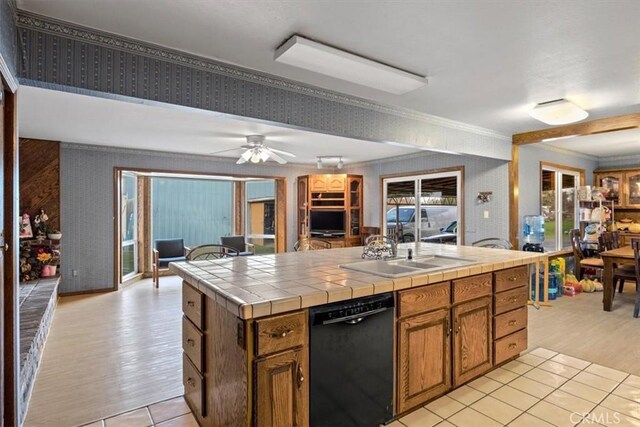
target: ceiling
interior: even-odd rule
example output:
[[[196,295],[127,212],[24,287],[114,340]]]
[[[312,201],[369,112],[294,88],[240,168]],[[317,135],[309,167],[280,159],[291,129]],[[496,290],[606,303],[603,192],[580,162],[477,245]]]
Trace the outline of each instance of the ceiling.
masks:
[[[167,0],[18,0],[19,8],[257,70],[301,82],[393,105],[404,107],[487,128],[507,135],[545,128],[526,113],[537,103],[565,97],[590,112],[592,119],[640,111],[640,26],[637,19],[640,14],[640,0],[620,0],[613,2],[570,0],[479,1],[465,0],[446,2],[439,0],[404,1],[388,0],[367,1],[353,0],[264,1],[260,0],[171,1]],[[404,95],[393,95],[275,62],[273,58],[274,49],[295,33],[428,77],[429,85]]]
[[[20,91],[19,116],[19,131],[21,138],[47,139],[67,142],[192,154],[209,155],[225,150],[234,149],[215,156],[237,158],[245,150],[238,148],[246,143],[245,135],[257,134],[266,135],[266,145],[293,153],[297,156],[290,162],[304,164],[315,164],[317,156],[342,156],[345,164],[368,161],[420,152],[424,152],[412,146],[390,145],[303,131],[266,124],[235,119],[216,113],[167,105],[148,105],[61,92],[26,86],[21,86]],[[371,150],[373,143],[377,147]]]
[[[640,154],[640,129],[632,129],[575,137],[566,138],[550,141],[541,142],[542,144],[601,158],[616,156],[632,155],[636,155]]]

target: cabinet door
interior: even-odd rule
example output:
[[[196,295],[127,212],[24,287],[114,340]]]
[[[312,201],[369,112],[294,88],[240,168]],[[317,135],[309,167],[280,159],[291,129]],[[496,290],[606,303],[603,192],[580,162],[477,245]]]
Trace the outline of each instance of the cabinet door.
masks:
[[[607,200],[613,201],[615,206],[617,206],[625,204],[623,197],[623,175],[620,173],[597,173],[596,176],[596,186],[603,187],[608,190],[607,196]]]
[[[311,192],[323,192],[329,190],[328,184],[328,180],[327,176],[323,175],[311,175],[310,180],[309,187]]]
[[[327,190],[330,191],[345,191],[345,175],[328,175],[327,180]]]
[[[491,298],[482,298],[467,302],[453,308],[454,329],[453,346],[453,385],[456,387],[486,372],[491,368],[492,360],[492,327]]]
[[[275,427],[284,426],[301,427],[308,426],[308,382],[306,381],[307,369],[306,357],[303,348],[275,355],[255,362],[255,375],[256,379],[255,388],[256,403],[255,424],[259,427]]]
[[[439,310],[433,312],[409,318],[398,322],[398,351],[397,382],[398,412],[403,412],[422,404],[432,398],[445,393],[451,386],[451,355],[449,310]]]
[[[306,236],[308,232],[308,212],[309,202],[308,181],[308,177],[298,177],[298,195],[298,236]]]
[[[640,208],[640,172],[629,172],[625,174],[625,205],[629,207]]]

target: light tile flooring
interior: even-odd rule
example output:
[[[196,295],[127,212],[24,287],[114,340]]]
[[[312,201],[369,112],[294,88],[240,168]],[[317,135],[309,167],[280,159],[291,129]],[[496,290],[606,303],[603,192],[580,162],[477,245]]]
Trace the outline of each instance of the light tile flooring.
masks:
[[[87,424],[82,427],[148,427],[152,426],[163,427],[198,427],[197,422],[191,412],[183,397],[182,396],[130,411],[102,420]]]
[[[461,387],[388,425],[390,427],[430,427],[434,426],[481,427],[506,426],[523,427],[552,426],[640,426],[640,377],[542,348],[538,348],[515,360]]]

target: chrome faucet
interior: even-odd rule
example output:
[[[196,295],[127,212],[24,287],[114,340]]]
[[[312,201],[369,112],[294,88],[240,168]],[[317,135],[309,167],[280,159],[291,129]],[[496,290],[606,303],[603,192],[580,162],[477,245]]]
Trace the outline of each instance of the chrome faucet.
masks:
[[[391,252],[391,256],[395,258],[397,255],[397,243],[395,240],[391,239],[390,240]]]
[[[408,249],[407,260],[409,260],[409,261],[413,259],[412,252],[414,251],[410,248]]]

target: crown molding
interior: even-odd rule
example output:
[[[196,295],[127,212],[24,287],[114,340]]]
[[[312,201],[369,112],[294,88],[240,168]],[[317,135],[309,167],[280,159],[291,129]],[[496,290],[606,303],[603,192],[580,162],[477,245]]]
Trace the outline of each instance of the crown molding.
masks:
[[[511,137],[499,133],[492,130],[404,108],[388,106],[364,99],[339,93],[309,85],[305,85],[268,74],[235,66],[161,46],[113,34],[21,10],[17,12],[17,28],[36,30],[54,35],[115,49],[132,54],[144,56],[246,81],[354,106],[373,111],[419,121],[435,126],[458,130],[511,143]]]

